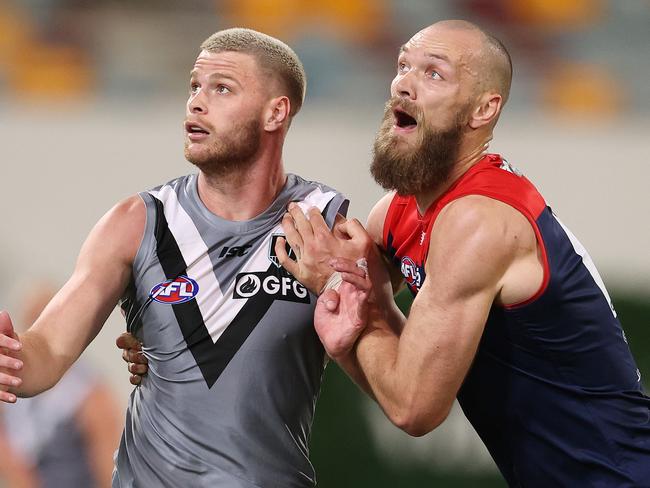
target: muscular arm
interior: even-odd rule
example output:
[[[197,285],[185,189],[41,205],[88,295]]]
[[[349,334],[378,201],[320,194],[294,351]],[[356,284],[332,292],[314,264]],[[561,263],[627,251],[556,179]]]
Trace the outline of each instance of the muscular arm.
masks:
[[[372,280],[374,293],[371,301],[380,303],[381,307],[374,306],[369,309],[369,322],[380,321],[390,325],[392,332],[397,338],[407,320],[394,302],[393,295],[402,287],[404,282],[400,270],[390,263],[383,247],[383,228],[387,213],[394,194],[390,193],[379,200],[369,214],[366,225],[367,234],[371,240],[369,262],[369,273]],[[333,358],[365,393],[376,399],[372,388],[359,364],[356,354],[352,350],[347,353]],[[320,300],[327,300],[329,296],[323,296]]]
[[[388,322],[395,319],[384,313],[370,313],[370,323],[358,339],[353,360],[358,370],[349,371],[347,361],[342,365],[357,378],[360,371],[369,389],[392,422],[412,435],[422,435],[432,430],[445,419],[474,358],[490,308],[501,292],[507,272],[522,253],[521,241],[529,241],[533,230],[514,210],[503,204],[481,197],[466,197],[451,204],[440,214],[432,232],[428,257],[425,266],[427,278],[412,306],[410,314],[401,333],[396,333],[397,327]],[[387,304],[379,302],[375,307],[380,309]]]
[[[145,217],[145,205],[137,195],[121,202],[112,209],[98,222],[89,235],[81,250],[72,276],[47,306],[31,328],[19,337],[23,347],[11,355],[22,361],[22,369],[16,374],[21,380],[20,385],[11,387],[10,391],[18,396],[32,396],[53,386],[99,332],[130,280],[132,263],[144,231]]]

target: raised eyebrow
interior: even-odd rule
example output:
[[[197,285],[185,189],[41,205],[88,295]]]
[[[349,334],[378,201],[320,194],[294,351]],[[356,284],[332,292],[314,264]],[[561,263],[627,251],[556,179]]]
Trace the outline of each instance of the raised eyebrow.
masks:
[[[235,83],[239,84],[238,80],[232,76],[224,73],[218,72],[216,72],[209,75],[207,78],[211,80],[215,78],[224,78],[232,81]],[[195,69],[190,72],[190,79],[195,78],[198,72],[199,71]]]
[[[232,76],[225,73],[219,72],[214,72],[207,77],[211,81],[215,79],[225,79],[230,81],[235,84],[235,85],[240,86],[241,84],[238,79]]]
[[[449,57],[443,54],[431,53],[425,53],[425,56],[431,58],[437,59],[446,62],[447,64],[451,64]]]

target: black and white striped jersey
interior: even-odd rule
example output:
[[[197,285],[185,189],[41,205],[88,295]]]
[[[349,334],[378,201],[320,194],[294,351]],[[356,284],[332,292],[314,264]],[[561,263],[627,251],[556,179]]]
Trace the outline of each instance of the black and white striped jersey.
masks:
[[[318,207],[331,226],[337,212],[345,213],[348,203],[340,193],[320,184],[289,174],[284,189],[266,211],[249,221],[227,221],[208,211],[198,196],[196,175],[189,175],[142,194],[147,210],[146,231],[133,265],[133,280],[121,302],[129,329],[143,342],[143,351],[149,361],[149,373],[131,395],[127,412],[126,426],[116,458],[113,487],[158,486],[188,487],[269,488],[309,487],[315,484],[314,472],[308,458],[308,439],[324,364],[324,352],[312,325],[316,298],[280,266],[273,247],[278,236],[283,234],[280,223],[288,203],[296,200],[303,208]]]

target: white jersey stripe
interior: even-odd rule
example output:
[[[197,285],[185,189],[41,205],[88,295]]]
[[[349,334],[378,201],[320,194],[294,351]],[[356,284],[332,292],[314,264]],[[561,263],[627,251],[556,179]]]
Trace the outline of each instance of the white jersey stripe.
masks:
[[[615,318],[617,315],[610,297],[603,281],[599,273],[596,268],[594,263],[588,252],[573,233],[553,214],[554,217],[563,229],[570,241],[576,253],[582,257],[583,263],[600,289],[607,301]]]
[[[233,280],[226,290],[222,290],[216,278],[206,245],[192,220],[179,203],[175,190],[170,186],[164,186],[159,190],[149,192],[163,202],[165,215],[169,228],[175,239],[187,266],[187,276],[198,282],[199,290],[196,300],[204,322],[214,344],[217,341],[245,304],[247,300],[231,300],[237,280]],[[260,271],[267,269],[270,264],[269,255],[270,244],[273,234],[283,234],[281,225],[277,225],[266,237],[264,241],[249,258],[241,269],[241,273]],[[297,202],[303,211],[313,206],[323,210],[336,193],[332,192],[323,192],[318,188],[308,194],[302,202]]]
[[[206,326],[214,343],[225,329],[218,330],[218,316],[217,312],[225,300],[213,270],[213,266],[206,246],[198,230],[192,220],[179,203],[175,190],[170,186],[164,186],[158,191],[149,192],[163,202],[165,215],[169,229],[176,241],[187,267],[187,275],[199,284],[199,292],[196,297],[196,301]]]

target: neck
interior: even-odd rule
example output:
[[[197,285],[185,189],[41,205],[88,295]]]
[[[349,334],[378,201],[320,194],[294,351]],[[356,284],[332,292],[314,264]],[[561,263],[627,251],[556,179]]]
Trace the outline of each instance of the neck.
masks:
[[[198,193],[201,200],[208,209],[216,215],[227,220],[238,221],[249,220],[259,215],[268,208],[282,189],[286,181],[286,175],[284,171],[280,146],[279,150],[271,151],[261,151],[262,155],[251,165],[241,170],[236,170],[226,175],[213,175],[200,171],[198,178]]]
[[[449,177],[445,182],[430,190],[415,195],[415,197],[419,212],[423,215],[432,203],[439,199],[462,175],[484,157],[487,152],[492,136],[490,133],[487,137],[483,137],[478,141],[466,141],[461,144],[458,156],[453,166],[453,169]]]

